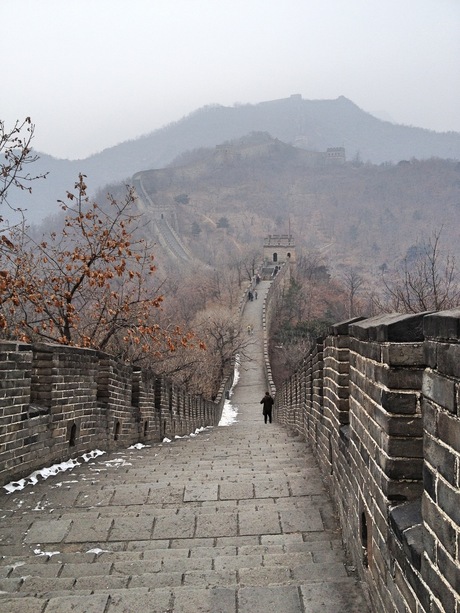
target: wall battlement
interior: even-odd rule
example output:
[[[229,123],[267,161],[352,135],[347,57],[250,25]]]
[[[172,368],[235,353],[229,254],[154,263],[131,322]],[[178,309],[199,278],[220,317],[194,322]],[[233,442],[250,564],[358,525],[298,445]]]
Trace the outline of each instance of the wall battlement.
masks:
[[[409,315],[388,315],[367,319],[357,319],[332,326],[329,336],[318,341],[299,369],[277,391],[275,402],[275,419],[303,435],[313,448],[340,515],[345,543],[363,579],[367,583],[375,611],[382,613],[406,612],[417,613],[460,613],[460,309],[438,313]]]
[[[233,374],[222,386],[219,394],[214,402],[190,394],[165,379],[127,364],[121,363],[108,354],[92,350],[59,345],[37,344],[33,345],[2,341],[0,345],[0,485],[19,479],[44,466],[79,456],[98,447],[108,452],[140,442],[147,443],[192,433],[198,428],[217,425],[221,418],[226,390],[232,386]]]
[[[460,613],[460,309],[436,313],[409,315],[392,314],[368,319],[358,318],[333,325],[328,336],[318,340],[297,371],[275,391],[275,420],[300,433],[313,448],[341,520],[344,542],[363,580],[367,582],[374,609],[380,613]],[[56,345],[19,343],[0,341],[0,478],[3,484],[30,474],[34,470],[53,463],[78,456],[97,447],[110,451],[138,442],[153,442],[193,432],[196,428],[219,423],[226,393],[232,384],[232,378],[225,382],[215,403],[191,395],[165,379],[123,363],[102,352]],[[263,328],[267,335],[285,284],[289,282],[290,264],[284,265],[272,283],[263,307]],[[265,337],[266,388],[274,391]]]

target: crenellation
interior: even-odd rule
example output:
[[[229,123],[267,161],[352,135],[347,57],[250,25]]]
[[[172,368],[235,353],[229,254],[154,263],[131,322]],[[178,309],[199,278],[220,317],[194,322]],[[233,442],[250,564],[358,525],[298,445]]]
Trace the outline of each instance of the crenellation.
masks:
[[[423,319],[423,330],[424,336],[427,340],[434,339],[438,342],[455,342],[460,340],[460,308],[428,314]]]
[[[8,348],[0,365],[0,477],[1,483],[20,478],[47,464],[78,456],[92,449],[112,450],[138,442],[159,441],[165,436],[174,437],[174,432],[191,433],[198,427],[217,424],[222,413],[224,394],[215,402],[198,401],[183,391],[171,392],[172,386],[165,381],[126,364],[119,363],[111,356],[96,351],[56,345],[22,345],[0,343],[2,349]]]
[[[460,309],[448,312],[410,315],[394,314],[336,324],[325,339],[318,339],[295,373],[276,390],[274,419],[305,438],[317,458],[341,519],[343,539],[361,580],[366,582],[374,610],[380,613],[460,613],[460,366]],[[51,346],[35,347],[8,345],[0,362],[0,408],[1,478],[28,473],[42,461],[73,456],[96,445],[112,450],[132,442],[158,440],[190,432],[199,427],[218,423],[223,405],[224,392],[215,404],[190,394],[165,379],[116,362],[112,357],[96,352]],[[287,273],[283,267],[271,287],[273,300]],[[274,310],[265,304],[268,330]],[[266,381],[271,391],[271,374],[267,364]]]
[[[405,343],[391,343],[385,344],[382,348],[382,352],[381,357],[382,361],[392,367],[402,366],[417,367],[425,368],[425,358],[424,343]]]
[[[323,469],[323,476],[329,484],[342,524],[344,539],[362,578],[367,584],[375,610],[384,613],[399,611],[406,613],[460,612],[460,351],[460,308],[449,312],[408,315],[393,314],[335,325],[323,344],[323,369],[315,369],[316,346],[305,359],[295,379],[303,377],[303,429],[299,430],[311,444]],[[275,397],[275,412],[279,421],[286,420],[291,408],[289,395],[284,393],[291,383],[286,381]],[[398,525],[390,520],[392,514],[408,522]],[[409,508],[419,509],[415,515],[404,515]],[[313,391],[323,388],[322,398]]]
[[[426,435],[424,443],[424,455],[426,463],[435,469],[438,474],[444,477],[450,484],[455,485],[457,478],[457,457],[451,453],[449,447],[446,446],[440,443],[439,439],[436,439],[429,435]]]
[[[380,388],[380,397],[378,401],[382,408],[389,413],[395,414],[414,415],[421,412],[420,403],[421,394],[419,392],[411,390],[410,391],[402,390],[392,390]]]

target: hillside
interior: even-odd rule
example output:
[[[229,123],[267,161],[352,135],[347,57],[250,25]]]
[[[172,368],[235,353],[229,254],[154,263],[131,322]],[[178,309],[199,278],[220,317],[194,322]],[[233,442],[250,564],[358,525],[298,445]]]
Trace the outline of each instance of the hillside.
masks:
[[[272,138],[266,134],[258,134],[214,149],[201,150],[180,159],[182,165],[142,173],[143,184],[152,201],[163,210],[170,209],[170,218],[176,220],[177,230],[195,254],[210,264],[228,259],[242,246],[261,246],[264,236],[291,231],[299,248],[305,251],[317,250],[326,256],[337,273],[351,265],[370,275],[377,275],[381,266],[391,266],[411,248],[421,236],[443,226],[443,241],[460,258],[457,227],[460,208],[460,162],[439,159],[419,160],[379,165],[348,163],[335,165],[313,160],[310,153]],[[184,193],[189,202],[181,203]]]
[[[286,99],[231,107],[217,106],[206,106],[174,123],[135,140],[125,142],[82,160],[59,160],[42,153],[34,168],[37,173],[49,172],[47,180],[34,184],[32,197],[23,193],[15,195],[13,203],[28,209],[27,218],[36,223],[56,211],[56,200],[64,197],[66,190],[71,189],[79,172],[87,174],[89,187],[94,190],[112,182],[127,181],[135,172],[165,167],[181,153],[203,147],[213,147],[226,141],[237,139],[254,132],[264,132],[281,141],[309,151],[324,151],[329,147],[344,146],[349,160],[358,159],[376,164],[385,162],[435,157],[460,160],[460,132],[439,133],[419,128],[397,125],[382,121],[363,111],[347,98],[340,97],[335,100],[305,100],[296,95]]]

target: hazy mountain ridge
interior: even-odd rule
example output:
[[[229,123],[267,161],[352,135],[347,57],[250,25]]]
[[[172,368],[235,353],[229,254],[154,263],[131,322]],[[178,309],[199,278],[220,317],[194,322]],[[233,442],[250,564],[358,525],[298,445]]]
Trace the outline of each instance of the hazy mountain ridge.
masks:
[[[377,274],[380,266],[391,266],[409,250],[423,234],[427,239],[433,229],[443,228],[443,242],[459,258],[460,252],[457,237],[457,225],[460,208],[460,162],[435,158],[377,165],[351,163],[331,165],[320,159],[313,163],[309,153],[263,134],[256,134],[211,150],[204,149],[183,156],[184,165],[142,172],[142,181],[152,200],[160,207],[170,207],[179,223],[178,231],[191,249],[209,264],[230,257],[237,245],[260,245],[268,234],[286,233],[290,227],[298,246],[306,251],[314,249],[324,253],[337,270],[347,266],[357,267],[368,273]],[[179,194],[187,194],[189,202],[181,204]]]
[[[73,187],[79,172],[87,175],[90,189],[95,190],[111,182],[128,181],[131,176],[138,171],[165,167],[183,152],[203,147],[213,147],[225,141],[234,140],[253,132],[265,132],[282,141],[311,151],[325,151],[327,147],[344,146],[348,159],[358,158],[375,163],[415,158],[422,159],[433,157],[460,159],[460,132],[439,133],[419,128],[397,125],[377,119],[342,96],[334,100],[303,100],[298,94],[285,99],[229,107],[214,105],[204,107],[179,120],[136,140],[127,141],[82,160],[60,160],[39,152],[40,159],[34,166],[34,173],[49,172],[47,180],[34,183],[32,196],[16,194],[13,203],[28,209],[27,218],[36,222],[57,211],[56,200],[65,196],[65,192]]]

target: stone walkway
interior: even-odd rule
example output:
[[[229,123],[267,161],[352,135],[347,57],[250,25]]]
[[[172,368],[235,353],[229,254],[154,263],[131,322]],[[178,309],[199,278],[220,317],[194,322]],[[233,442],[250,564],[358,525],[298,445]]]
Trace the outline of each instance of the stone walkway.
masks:
[[[340,532],[330,501],[324,489],[315,462],[305,443],[276,424],[264,424],[260,400],[265,391],[262,365],[261,306],[269,283],[260,283],[258,300],[248,303],[244,317],[254,328],[247,359],[241,363],[239,382],[234,389],[231,403],[239,409],[238,421],[230,426],[208,429],[198,435],[169,443],[103,456],[15,493],[0,495],[0,613],[367,613],[367,602],[342,549]]]

